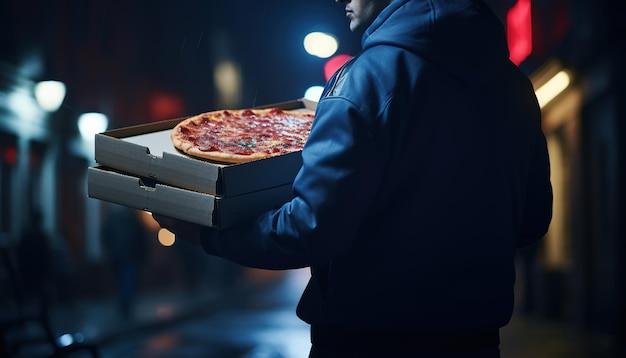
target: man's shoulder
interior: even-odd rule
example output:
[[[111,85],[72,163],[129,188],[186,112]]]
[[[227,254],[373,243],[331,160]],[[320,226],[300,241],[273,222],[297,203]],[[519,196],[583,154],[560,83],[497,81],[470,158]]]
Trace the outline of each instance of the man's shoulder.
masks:
[[[379,96],[388,94],[412,82],[419,72],[423,70],[428,61],[420,56],[413,54],[406,50],[399,49],[393,46],[380,46],[372,47],[355,58],[351,66],[338,77],[331,94],[348,98],[355,98],[360,101],[364,96],[370,97],[374,95]]]

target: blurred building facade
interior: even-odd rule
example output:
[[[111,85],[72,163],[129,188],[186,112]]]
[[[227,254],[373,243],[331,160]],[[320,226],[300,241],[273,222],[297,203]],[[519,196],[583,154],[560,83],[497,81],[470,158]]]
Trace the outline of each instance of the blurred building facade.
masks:
[[[2,54],[0,58],[0,235],[4,243],[14,243],[29,223],[32,210],[42,209],[45,228],[67,252],[76,270],[90,277],[103,275],[100,271],[102,256],[100,232],[102,204],[86,197],[86,167],[95,164],[88,145],[79,138],[75,120],[81,112],[93,110],[109,113],[110,127],[120,127],[200,112],[223,105],[209,69],[230,58],[240,67],[242,84],[228,104],[246,106],[300,97],[294,84],[261,90],[254,84],[268,79],[258,74],[260,68],[281,67],[279,46],[268,43],[275,32],[268,30],[266,36],[234,31],[220,14],[231,12],[227,4],[204,5],[204,16],[193,15],[197,3],[185,0],[175,9],[142,1],[126,5],[64,1],[53,4],[41,0],[36,6],[12,0],[2,16]],[[555,193],[554,221],[542,244],[519,253],[519,305],[529,314],[576,323],[610,335],[617,341],[626,342],[626,219],[626,192],[621,185],[626,179],[626,54],[626,33],[616,0],[590,2],[582,0],[529,0],[532,10],[532,48],[519,65],[530,76],[537,89],[561,70],[568,74],[570,82],[564,91],[542,107],[552,163],[552,177]],[[64,104],[56,113],[40,110],[31,92],[36,81],[50,78],[64,81],[69,89]],[[488,1],[505,24],[520,1]],[[341,9],[330,3],[337,32],[346,27]],[[261,2],[251,2],[246,20],[252,22],[263,10]],[[346,36],[343,52],[355,54],[360,39]],[[303,74],[294,72],[278,78],[285,83],[290,76],[317,80],[314,69]],[[147,39],[176,37],[176,44],[154,49],[162,44]],[[270,48],[275,56],[265,60],[254,53],[263,48]],[[277,16],[288,14],[295,5],[286,1]],[[265,20],[279,27],[289,22],[278,17]],[[93,294],[92,290],[77,284],[77,294]],[[196,22],[209,20],[222,26],[202,27]],[[168,19],[160,26],[147,26],[156,19]],[[319,77],[323,77],[321,63],[312,63],[319,68]],[[160,258],[168,257],[156,246]]]

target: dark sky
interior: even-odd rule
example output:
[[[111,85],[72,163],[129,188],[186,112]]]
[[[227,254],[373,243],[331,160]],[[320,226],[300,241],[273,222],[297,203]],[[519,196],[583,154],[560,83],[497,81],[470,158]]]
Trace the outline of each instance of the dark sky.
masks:
[[[185,115],[210,110],[215,106],[215,95],[212,85],[212,68],[216,61],[228,57],[238,62],[244,77],[241,100],[243,107],[272,103],[301,97],[308,86],[324,84],[323,61],[306,54],[302,45],[303,36],[310,31],[325,31],[335,34],[340,40],[340,52],[352,54],[358,53],[360,38],[349,32],[342,5],[330,0],[281,0],[203,1],[195,0],[161,1],[134,0],[130,1],[38,0],[32,1],[10,0],[0,15],[1,74],[4,85],[19,76],[30,77],[34,80],[53,78],[66,82],[68,89],[65,106],[69,112],[99,111],[113,113],[120,123],[144,122],[148,97],[155,92],[173,94],[183,100]],[[33,59],[40,59],[39,65]]]
[[[212,70],[216,62],[226,57],[236,60],[242,70],[243,82],[240,107],[268,104],[302,97],[307,87],[324,83],[323,66],[326,61],[306,54],[302,45],[303,36],[312,31],[323,31],[335,34],[340,42],[339,52],[354,55],[360,50],[360,36],[350,33],[343,5],[331,0],[255,0],[221,1],[181,0],[176,1],[120,0],[9,0],[0,13],[0,85],[5,86],[21,76],[35,81],[51,78],[64,81],[67,85],[67,95],[63,109],[70,118],[86,111],[100,111],[108,114],[114,126],[141,123],[162,118],[151,118],[149,105],[156,92],[173,96],[184,104],[177,114],[188,115],[214,109],[217,105],[213,85]],[[488,0],[492,3],[511,3],[511,0]]]

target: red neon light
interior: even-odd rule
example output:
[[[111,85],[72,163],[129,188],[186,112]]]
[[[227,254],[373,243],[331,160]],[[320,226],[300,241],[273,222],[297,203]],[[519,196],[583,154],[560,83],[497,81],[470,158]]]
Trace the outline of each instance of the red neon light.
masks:
[[[333,57],[326,62],[324,66],[324,74],[327,82],[337,70],[353,57],[345,54],[340,54]]]
[[[528,57],[532,52],[532,30],[531,7],[531,0],[518,0],[514,6],[508,10],[506,19],[507,37],[510,55],[509,56],[511,61],[518,65]]]
[[[148,108],[151,120],[155,121],[159,121],[172,118],[180,117],[184,115],[184,102],[178,95],[157,91],[156,91],[150,95],[148,104],[149,108]]]
[[[12,147],[7,147],[4,149],[3,158],[6,163],[10,165],[14,165],[17,161],[18,154],[16,148],[11,146]]]

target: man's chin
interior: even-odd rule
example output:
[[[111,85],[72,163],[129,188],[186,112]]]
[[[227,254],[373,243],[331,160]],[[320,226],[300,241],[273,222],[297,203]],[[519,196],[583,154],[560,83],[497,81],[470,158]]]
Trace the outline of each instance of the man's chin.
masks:
[[[351,22],[349,27],[351,32],[357,33],[361,33],[364,31],[359,24],[360,23],[355,23],[354,21],[352,22]]]

